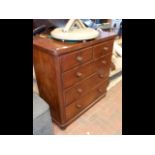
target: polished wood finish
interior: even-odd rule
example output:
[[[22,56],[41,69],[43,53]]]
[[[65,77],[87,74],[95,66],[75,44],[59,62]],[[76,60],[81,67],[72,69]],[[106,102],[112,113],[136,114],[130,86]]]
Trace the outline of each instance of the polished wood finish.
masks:
[[[67,43],[51,39],[46,38],[42,38],[38,36],[34,37],[33,44],[33,59],[40,96],[49,104],[51,109],[51,113],[55,122],[61,127],[65,127],[78,117],[93,105],[106,94],[106,89],[108,84],[109,78],[109,74],[111,62],[112,49],[114,37],[114,34],[106,32],[102,32],[97,39],[85,42],[71,43]]]
[[[106,41],[113,40],[115,35],[114,33],[110,32],[101,32],[98,38],[95,39],[90,41],[74,43],[65,42],[61,42],[61,41],[48,38],[42,38],[38,36],[35,37],[33,41],[33,46],[37,46],[35,47],[42,49],[46,49],[45,51],[52,55],[61,55],[66,54],[72,52],[76,50],[85,49],[83,48],[94,46],[92,45],[97,45],[98,43],[102,43]]]
[[[111,63],[111,58],[112,54],[110,51],[110,54],[105,55],[99,59],[100,60],[95,61],[95,69],[97,73],[99,73],[101,78],[105,78],[108,77],[110,69]]]
[[[62,68],[62,71],[65,71],[79,65],[91,60],[93,58],[93,54],[92,47],[88,48],[87,48],[80,50],[79,50],[76,52],[62,56],[61,64]]]
[[[97,45],[93,47],[94,52],[95,50],[94,55],[95,59],[99,58],[103,56],[111,51],[112,51],[112,49],[113,41],[108,41]]]
[[[111,54],[109,55],[107,55],[103,58],[97,61],[96,60],[92,66],[93,70],[95,74],[92,74],[94,75],[77,84],[72,87],[66,91],[65,92],[65,98],[66,104],[69,104],[76,100],[80,97],[86,94],[90,89],[94,88],[97,84],[102,82],[103,81],[108,77],[109,73],[109,65],[111,64],[107,64],[110,62]],[[107,62],[106,65],[102,63],[103,60]],[[101,63],[101,66],[100,64]]]
[[[61,80],[59,75],[60,75],[59,61],[59,58],[57,57],[52,57],[47,53],[41,51],[43,50],[38,50],[38,49],[34,47],[33,57],[33,61],[36,75],[37,82],[39,90],[40,95],[44,100],[45,98],[46,102],[50,104],[50,108],[52,109],[52,114],[54,118],[58,121],[59,121],[63,120],[63,116],[64,118],[62,107],[63,103],[62,98],[63,98],[62,89],[59,81]],[[58,104],[59,103],[61,104]]]
[[[78,99],[80,100],[77,100],[73,103],[67,106],[66,109],[66,120],[68,120],[72,118],[78,113],[81,111],[87,106],[100,96],[104,94],[105,92],[106,94],[106,89],[108,82],[108,80],[105,81],[105,82],[101,84],[96,88],[91,90],[90,92],[83,96]]]
[[[95,67],[93,62],[90,63],[86,64],[85,64],[78,67],[70,71],[63,73],[62,77],[63,79],[63,87],[66,88],[67,88],[74,85],[75,83],[82,80],[91,75],[95,72]]]

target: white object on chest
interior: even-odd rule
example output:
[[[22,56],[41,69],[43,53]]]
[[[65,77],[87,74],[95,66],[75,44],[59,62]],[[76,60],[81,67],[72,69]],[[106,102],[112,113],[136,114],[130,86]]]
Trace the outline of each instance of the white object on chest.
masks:
[[[85,26],[82,22],[81,20],[75,19],[71,19],[71,21],[70,19],[64,28],[58,28],[54,29],[51,33],[52,37],[56,39],[71,41],[75,41],[88,40],[93,39],[97,37],[98,37],[99,33],[98,31],[91,28],[89,28],[85,27]]]

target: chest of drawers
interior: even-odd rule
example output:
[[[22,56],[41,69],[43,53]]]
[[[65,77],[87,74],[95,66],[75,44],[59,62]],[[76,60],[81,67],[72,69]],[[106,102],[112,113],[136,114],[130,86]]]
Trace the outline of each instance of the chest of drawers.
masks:
[[[102,32],[99,37],[94,40],[78,43],[66,43],[59,41],[51,39],[45,38],[41,38],[37,35],[33,40],[33,61],[40,95],[50,106],[53,119],[59,126],[59,127],[63,128],[70,124],[74,120],[82,114],[88,109],[92,106],[103,97],[105,96],[109,80],[109,74],[111,62],[112,51],[114,38],[114,34],[110,32]]]

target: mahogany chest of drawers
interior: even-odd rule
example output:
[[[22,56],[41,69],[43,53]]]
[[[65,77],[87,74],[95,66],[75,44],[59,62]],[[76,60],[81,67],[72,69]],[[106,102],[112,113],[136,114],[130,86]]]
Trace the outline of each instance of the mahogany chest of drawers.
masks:
[[[61,128],[65,127],[78,117],[103,97],[105,96],[109,80],[109,74],[111,62],[113,43],[115,35],[110,32],[102,32],[99,37],[93,40],[85,42],[73,43],[66,43],[59,41],[47,38],[42,38],[38,36],[34,37],[33,42],[33,61],[40,95],[50,106],[53,119]]]

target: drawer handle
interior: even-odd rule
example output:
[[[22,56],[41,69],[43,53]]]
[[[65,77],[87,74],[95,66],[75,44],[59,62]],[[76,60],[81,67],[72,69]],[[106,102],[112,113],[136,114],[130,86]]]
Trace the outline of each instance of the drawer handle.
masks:
[[[81,77],[82,75],[82,73],[78,72],[76,74],[77,77]]]
[[[103,74],[99,74],[100,79],[101,78],[104,78],[104,75]]]
[[[76,106],[79,110],[82,106],[81,104],[76,104]]]
[[[103,93],[103,91],[100,87],[98,90],[98,92]]]
[[[78,93],[82,93],[84,91],[80,88],[78,88],[77,91]]]
[[[107,61],[103,60],[102,59],[102,64],[107,64]]]
[[[106,51],[110,48],[107,47],[104,47],[103,50]]]
[[[83,61],[83,57],[79,56],[77,56],[76,59],[78,62],[82,62]]]

